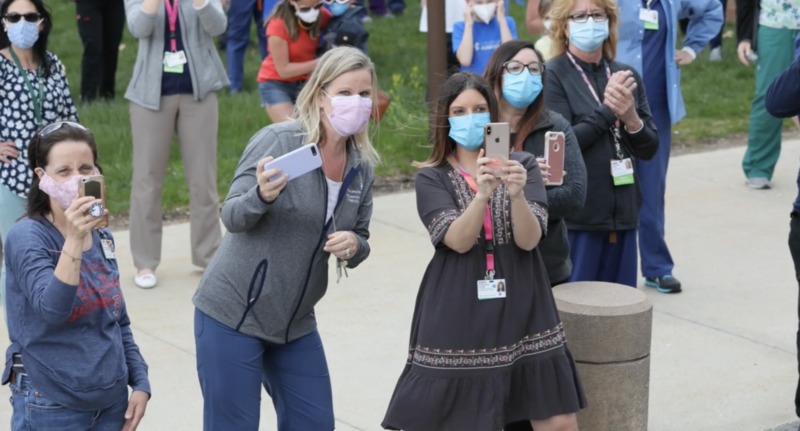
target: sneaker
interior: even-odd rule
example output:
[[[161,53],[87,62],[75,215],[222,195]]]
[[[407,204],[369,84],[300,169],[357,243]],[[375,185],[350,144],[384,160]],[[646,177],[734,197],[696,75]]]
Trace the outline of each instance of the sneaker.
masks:
[[[658,291],[662,293],[678,293],[682,291],[680,281],[671,275],[668,274],[661,277],[651,278],[649,277],[645,278],[645,284],[646,286],[655,288]]]
[[[758,190],[770,189],[771,185],[769,179],[762,177],[753,177],[747,179],[747,185],[751,188]]]
[[[722,54],[721,47],[717,47],[712,49],[711,50],[709,56],[709,60],[713,62],[718,62],[722,60]]]
[[[151,272],[143,274],[136,275],[134,279],[135,284],[139,287],[143,289],[151,289],[157,285],[157,278],[155,274]]]

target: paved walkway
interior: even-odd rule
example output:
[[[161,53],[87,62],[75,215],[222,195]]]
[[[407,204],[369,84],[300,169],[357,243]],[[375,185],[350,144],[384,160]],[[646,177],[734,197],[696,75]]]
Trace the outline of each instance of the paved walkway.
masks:
[[[795,421],[793,400],[797,374],[794,347],[798,290],[786,242],[790,208],[796,193],[795,179],[800,157],[800,141],[786,141],[771,191],[754,191],[746,187],[739,167],[743,147],[675,157],[671,162],[668,193],[668,239],[677,264],[675,275],[685,284],[683,294],[668,296],[645,290],[654,307],[649,429],[654,431],[687,430],[763,430],[776,428]],[[409,327],[418,284],[433,250],[416,215],[414,193],[403,193],[376,198],[371,243],[373,250],[370,259],[339,284],[332,283],[317,312],[332,375],[338,431],[378,430],[393,387],[405,361]],[[134,287],[128,232],[116,232],[125,293],[137,340],[149,364],[154,395],[140,430],[202,430],[202,401],[195,371],[191,297],[201,274],[189,265],[189,225],[181,224],[165,228],[163,264],[159,271],[160,286],[148,292]],[[268,397],[264,393],[262,430],[277,429]],[[0,402],[0,424],[9,424],[10,406]]]

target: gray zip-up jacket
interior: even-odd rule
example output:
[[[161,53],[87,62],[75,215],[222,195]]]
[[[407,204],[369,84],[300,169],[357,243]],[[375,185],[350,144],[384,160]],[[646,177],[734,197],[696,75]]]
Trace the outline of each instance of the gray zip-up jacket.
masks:
[[[179,1],[179,11],[180,30],[193,88],[195,101],[203,100],[210,92],[219,90],[229,84],[225,68],[216,50],[212,37],[224,33],[227,26],[227,19],[219,0],[210,0],[200,9],[195,8],[192,1]],[[166,11],[162,0],[156,15],[149,15],[141,10],[142,0],[125,0],[127,24],[131,34],[138,39],[138,52],[132,77],[125,94],[125,99],[152,110],[159,110],[160,106],[165,40]]]
[[[257,162],[267,156],[278,157],[308,143],[297,120],[266,126],[251,139],[239,163],[227,197],[223,205],[222,220],[228,231],[201,280],[192,302],[199,310],[221,323],[247,335],[277,343],[287,343],[308,334],[316,328],[314,307],[326,292],[328,281],[328,263],[330,254],[322,250],[328,234],[334,232],[333,222],[325,232],[328,185],[320,168],[291,180],[273,203],[268,204],[260,198],[255,174]],[[353,231],[359,240],[358,250],[348,262],[349,269],[355,267],[369,256],[369,223],[372,212],[373,167],[363,159],[352,143],[348,143],[348,159],[344,181],[334,213],[335,228],[339,231]]]

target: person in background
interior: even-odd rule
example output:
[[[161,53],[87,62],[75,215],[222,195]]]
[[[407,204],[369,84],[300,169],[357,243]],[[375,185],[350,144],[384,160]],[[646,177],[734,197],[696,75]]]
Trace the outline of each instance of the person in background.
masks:
[[[264,108],[272,123],[276,123],[289,120],[293,113],[296,100],[303,85],[317,64],[316,55],[321,34],[330,20],[331,14],[319,0],[285,0],[275,7],[267,24],[266,34],[268,39],[268,55],[263,61],[257,77],[262,108]]]
[[[355,0],[323,0],[325,6],[331,14],[331,18],[322,35],[319,51],[320,55],[336,46],[352,46],[357,48],[368,55],[368,42],[369,34],[360,18],[363,12],[363,7],[356,4]]]
[[[448,76],[460,71],[460,64],[456,56],[452,38],[453,28],[455,22],[460,21],[464,15],[467,7],[467,0],[445,0],[445,21],[447,60],[447,72]],[[427,0],[420,0],[422,10],[420,20],[420,32],[427,33],[428,27]]]
[[[767,111],[776,118],[788,118],[800,115],[800,55],[796,55],[793,63],[770,84],[765,96],[765,106]],[[788,238],[788,244],[794,265],[797,283],[800,288],[800,170],[797,179],[798,192],[790,217],[790,230]],[[800,380],[799,378],[794,402],[796,415],[800,418]],[[796,339],[797,352],[800,352],[800,329],[799,324]],[[800,372],[800,353],[798,353],[798,372]],[[798,318],[800,323],[800,302],[798,302]]]
[[[542,55],[545,62],[550,60],[552,57],[552,40],[549,35],[551,23],[549,12],[552,6],[553,0],[540,0],[538,6],[538,12],[539,16],[543,17],[543,33],[535,43],[535,47]]]
[[[477,74],[483,74],[487,61],[493,52],[500,44],[517,38],[516,25],[512,17],[505,16],[505,0],[468,0],[463,21],[454,22],[452,37],[452,45],[463,72],[473,72]]]
[[[118,60],[119,48],[125,24],[125,17],[124,0],[76,0],[76,10],[78,31],[83,44],[83,55],[81,65],[81,102],[91,102],[98,99],[111,100],[115,98],[115,81]]]
[[[709,45],[710,47],[709,60],[715,62],[722,61],[722,47],[724,28],[724,23],[726,19],[726,15],[728,0],[719,0],[721,4],[722,11],[723,17],[723,24],[720,29],[716,36],[712,39]]]
[[[565,217],[578,214],[583,207],[586,191],[586,170],[577,140],[570,124],[561,115],[547,109],[543,92],[543,77],[546,72],[544,61],[529,41],[511,41],[501,45],[490,58],[484,76],[492,86],[498,101],[500,122],[509,122],[512,131],[511,144],[514,151],[524,151],[536,156],[546,189],[548,212],[547,235],[540,241],[538,248],[543,260],[552,286],[566,282],[572,272],[572,263],[569,256],[569,247]],[[565,134],[564,157],[564,169],[567,173],[561,185],[548,185],[549,167],[545,161],[545,136],[546,132],[561,132]]]
[[[109,231],[98,226],[109,213],[95,197],[79,197],[79,178],[99,173],[97,145],[91,132],[78,123],[59,121],[42,128],[31,140],[28,149],[31,170],[34,176],[27,199],[27,215],[11,229],[6,244],[5,260],[8,266],[7,300],[6,309],[10,344],[7,349],[2,384],[10,384],[12,413],[11,431],[46,430],[81,431],[135,430],[143,416],[151,393],[147,366],[134,339],[119,280],[119,268],[114,252],[114,239]],[[129,398],[128,385],[133,389]]]
[[[204,401],[203,419],[205,431],[258,429],[262,383],[272,399],[277,413],[278,430],[332,431],[335,425],[329,371],[313,308],[328,289],[328,261],[333,254],[339,271],[359,266],[370,254],[369,225],[372,212],[373,166],[379,159],[371,144],[367,128],[377,86],[374,66],[367,56],[353,47],[338,47],[324,54],[299,96],[296,114],[292,121],[273,124],[259,131],[250,141],[240,161],[223,207],[222,220],[228,232],[194,295],[197,368]],[[317,143],[323,167],[290,180],[278,169],[264,168],[265,164],[310,142]]]
[[[162,192],[173,136],[177,133],[186,179],[189,187],[192,264],[203,269],[208,265],[221,240],[217,186],[217,151],[218,111],[217,92],[229,83],[222,63],[214,46],[213,37],[225,31],[227,21],[219,0],[126,0],[127,21],[131,34],[139,40],[138,52],[131,81],[125,95],[130,104],[130,115],[133,144],[133,173],[130,203],[131,249],[136,270],[135,283],[142,288],[153,288],[157,283],[156,270],[161,260],[162,230]]]
[[[665,201],[666,183],[672,140],[672,125],[681,120],[686,114],[681,88],[681,68],[687,67],[723,27],[722,9],[718,0],[651,0],[641,10],[639,0],[621,0],[620,5],[619,39],[616,61],[631,66],[642,75],[648,103],[658,134],[658,150],[651,160],[637,160],[635,166],[642,198],[638,234],[642,273],[645,285],[656,289],[662,293],[677,293],[682,291],[682,284],[673,274],[674,262],[665,238]],[[688,20],[687,30],[678,50],[678,21],[681,17]]]
[[[748,145],[741,165],[749,187],[756,189],[769,189],[774,169],[780,154],[781,146],[783,121],[770,115],[765,108],[764,102],[767,89],[774,79],[791,64],[794,53],[794,43],[800,29],[800,8],[795,0],[737,0],[736,7],[737,18],[736,25],[738,43],[737,52],[740,62],[748,67],[751,60],[757,63],[755,74],[755,92],[751,107],[749,124]]]
[[[225,33],[225,47],[230,94],[240,93],[244,87],[244,65],[245,55],[250,41],[251,21],[255,21],[259,55],[262,61],[267,55],[267,43],[264,25],[264,18],[275,5],[278,0],[224,0],[223,6],[227,5],[228,24]]]
[[[474,73],[457,73],[444,81],[436,110],[432,154],[420,166],[415,181],[418,214],[428,232],[435,251],[422,279],[414,312],[407,360],[390,401],[382,426],[386,429],[413,431],[444,430],[496,430],[511,422],[526,421],[537,431],[577,431],[576,412],[587,404],[564,334],[538,246],[546,233],[548,212],[542,175],[532,154],[514,151],[502,167],[502,176],[496,178],[483,149],[483,126],[497,118],[497,103],[490,84]],[[504,289],[499,293],[496,285],[502,282]]]
[[[548,108],[559,113],[571,123],[581,149],[587,172],[586,202],[580,214],[566,217],[573,271],[568,281],[605,281],[637,287],[637,231],[641,199],[635,159],[652,159],[659,147],[657,131],[651,116],[641,77],[632,67],[616,61],[618,8],[615,0],[561,0],[553,4],[550,14],[553,23],[551,28],[556,56],[548,63],[544,89]]]
[[[30,140],[42,125],[59,120],[79,120],[71,94],[64,67],[56,55],[48,50],[48,40],[53,24],[50,12],[41,0],[6,0],[0,4],[0,20],[2,27],[0,34],[0,243],[5,241],[12,226],[25,212],[26,200],[33,177],[28,158],[28,147]],[[4,296],[6,267],[0,263],[0,296]]]

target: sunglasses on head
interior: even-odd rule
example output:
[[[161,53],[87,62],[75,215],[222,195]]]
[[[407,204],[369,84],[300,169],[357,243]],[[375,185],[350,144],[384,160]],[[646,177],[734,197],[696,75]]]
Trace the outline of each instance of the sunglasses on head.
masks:
[[[324,3],[328,5],[330,5],[334,3],[338,3],[343,4],[348,3],[351,1],[349,0],[323,0]]]
[[[39,22],[42,18],[41,14],[34,12],[22,14],[16,13],[9,13],[4,15],[3,17],[7,22],[11,23],[15,23],[19,22],[19,21],[24,18],[26,22],[35,23]]]
[[[300,12],[304,13],[309,11],[313,9],[319,9],[323,6],[323,2],[320,2],[312,6],[300,6],[295,2],[294,4],[296,9]]]
[[[39,132],[39,137],[45,137],[50,134],[60,129],[65,125],[85,131],[90,131],[85,127],[78,123],[70,121],[59,121],[50,124],[42,128]]]

